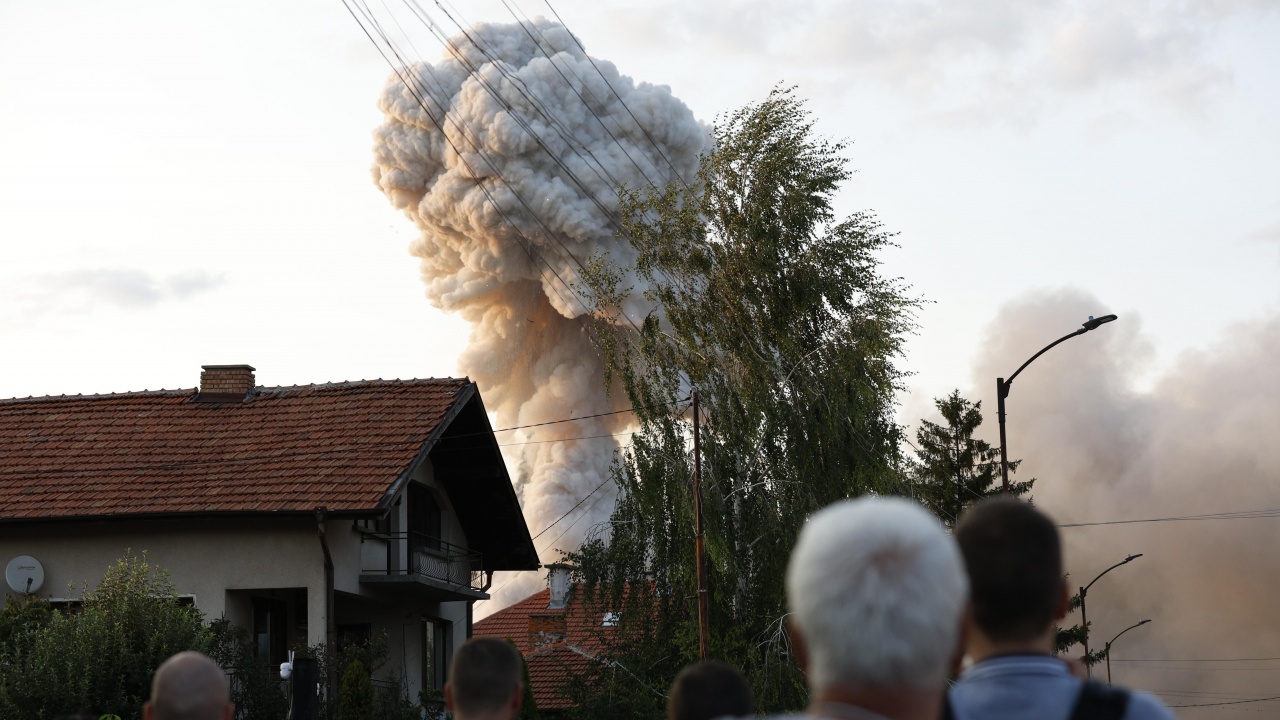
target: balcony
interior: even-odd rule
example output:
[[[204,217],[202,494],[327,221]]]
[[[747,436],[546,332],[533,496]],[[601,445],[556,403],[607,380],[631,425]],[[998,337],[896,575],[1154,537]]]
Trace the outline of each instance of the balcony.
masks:
[[[488,599],[484,590],[485,577],[482,554],[421,533],[382,533],[361,530],[361,583],[371,585],[402,586],[442,600]]]

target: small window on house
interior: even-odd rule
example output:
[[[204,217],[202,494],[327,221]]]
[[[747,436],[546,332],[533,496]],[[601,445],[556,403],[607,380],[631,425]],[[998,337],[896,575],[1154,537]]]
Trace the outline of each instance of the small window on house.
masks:
[[[620,612],[610,611],[604,613],[601,625],[603,627],[614,627],[618,626],[620,619]]]
[[[338,647],[340,651],[347,648],[368,647],[372,636],[372,629],[371,624],[366,623],[362,624],[340,624],[336,626]]]
[[[68,615],[73,615],[79,612],[83,607],[83,601],[80,599],[54,599],[49,601],[50,609]]]
[[[408,491],[408,520],[411,543],[415,550],[429,549],[439,551],[441,547],[442,525],[442,515],[441,506],[434,492],[431,488],[415,483],[410,483]]]
[[[450,658],[450,632],[451,624],[431,618],[423,618],[421,645],[422,653],[421,686],[424,691],[442,691],[447,680],[447,669]]]

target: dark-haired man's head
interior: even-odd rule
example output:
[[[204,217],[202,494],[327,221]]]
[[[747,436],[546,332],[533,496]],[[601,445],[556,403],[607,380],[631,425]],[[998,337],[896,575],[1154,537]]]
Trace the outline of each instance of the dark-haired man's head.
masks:
[[[446,705],[458,720],[509,720],[519,715],[523,691],[521,659],[511,643],[496,638],[480,637],[467,641],[455,652],[450,668],[450,676],[444,691]]]
[[[994,645],[1039,643],[1066,611],[1067,593],[1062,571],[1061,545],[1057,528],[1051,519],[1026,502],[1007,497],[1000,497],[979,502],[963,516],[955,531],[970,580],[972,631],[979,633]]]
[[[722,717],[744,717],[754,714],[754,704],[752,692],[745,678],[736,668],[718,661],[709,661],[689,664],[676,676],[669,693],[667,708],[667,720],[711,720]]]

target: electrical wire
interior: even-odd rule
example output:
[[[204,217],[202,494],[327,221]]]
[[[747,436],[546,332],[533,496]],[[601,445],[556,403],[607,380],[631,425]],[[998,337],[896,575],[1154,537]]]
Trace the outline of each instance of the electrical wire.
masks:
[[[1070,523],[1058,524],[1059,528],[1070,528],[1149,523],[1213,520],[1230,520],[1280,517],[1280,509],[1261,509],[1259,510],[1247,510],[1179,516],[1118,520]]]
[[[554,521],[532,538],[535,541],[562,520],[583,504],[589,498],[606,485],[610,480],[608,478],[597,486],[561,516]]]
[[[1165,707],[1174,708],[1180,708],[1203,707],[1231,705],[1245,704],[1280,700],[1280,696],[1274,696],[1270,697],[1251,699],[1192,704],[1168,705]]]
[[[571,297],[588,313],[592,312],[572,288],[541,255],[535,259],[533,251],[533,243],[524,234],[503,208],[497,202],[479,174],[457,147],[443,126],[442,121],[437,120],[424,99],[419,93],[415,84],[411,85],[401,70],[409,65],[382,29],[373,14],[362,0],[349,0],[362,7],[362,13],[400,64],[393,63],[371,32],[360,19],[347,0],[341,0],[363,31],[415,100],[465,167],[488,202],[513,231],[518,242],[526,254],[535,265],[540,260],[569,292]],[[523,200],[480,149],[478,145],[469,139],[463,130],[463,138],[471,142],[476,155],[485,161],[492,171],[493,176],[505,186],[508,192],[524,205]],[[539,269],[538,271],[548,288],[555,288]],[[557,288],[556,293],[564,301],[564,297]],[[450,118],[446,111],[443,116],[446,121]],[[540,220],[534,215],[535,220]]]

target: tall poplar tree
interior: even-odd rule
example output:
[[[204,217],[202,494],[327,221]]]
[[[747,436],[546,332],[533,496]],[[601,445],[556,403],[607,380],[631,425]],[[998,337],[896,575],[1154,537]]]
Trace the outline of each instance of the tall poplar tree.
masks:
[[[614,471],[619,497],[608,527],[569,558],[600,602],[622,611],[597,674],[577,688],[582,716],[661,717],[662,694],[678,670],[698,654],[689,397],[691,386],[699,390],[705,531],[710,584],[711,656],[737,665],[750,677],[761,711],[803,707],[806,701],[803,679],[793,664],[785,631],[784,572],[797,532],[808,514],[838,499],[869,493],[910,493],[892,401],[904,375],[896,366],[918,302],[900,281],[880,275],[878,254],[893,243],[870,212],[837,219],[831,203],[841,183],[850,177],[843,144],[816,137],[811,115],[789,89],[777,89],[766,99],[719,119],[696,177],[665,186],[624,192],[622,234],[638,253],[635,267],[618,267],[596,258],[583,274],[603,318],[591,331],[605,358],[611,385],[636,407],[639,429]],[[615,308],[639,288],[656,309],[643,320],[623,318]]]

